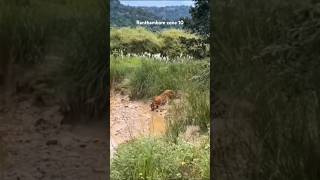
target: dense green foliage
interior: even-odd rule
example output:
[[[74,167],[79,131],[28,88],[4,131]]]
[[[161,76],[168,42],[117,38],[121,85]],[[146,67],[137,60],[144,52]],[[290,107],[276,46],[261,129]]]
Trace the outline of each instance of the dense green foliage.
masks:
[[[175,21],[179,20],[183,18],[191,18],[191,16],[189,12],[190,8],[189,6],[167,6],[165,7],[141,7],[142,9],[155,15],[160,19],[165,20],[171,21]]]
[[[181,30],[171,29],[167,30],[165,30],[160,33],[160,38],[162,39],[164,43],[161,52],[162,54],[170,59],[176,58],[176,57],[188,55],[197,59],[199,59],[210,56],[209,55],[208,50],[208,45],[204,43],[204,39],[203,39],[196,35],[195,34],[187,33]]]
[[[215,14],[213,18],[216,43],[214,68],[215,94],[218,99],[226,104],[224,116],[218,117],[215,122],[216,128],[215,148],[216,176],[225,179],[319,179],[320,156],[318,143],[320,138],[319,123],[320,108],[319,103],[319,68],[320,16],[319,5],[311,1],[254,1],[242,0],[233,2],[217,1],[213,5]]]
[[[110,3],[111,10],[110,12],[111,20],[110,18],[111,27],[136,27],[136,20],[145,21],[145,20],[150,21],[176,21],[182,18],[190,17],[189,11],[190,7],[186,6],[179,6],[157,7],[138,7],[126,6],[120,3],[119,0],[111,0]],[[157,31],[164,28],[168,28],[168,26],[148,26],[148,28]]]
[[[135,27],[136,25],[136,20],[144,21],[145,20],[153,21],[154,20],[160,20],[155,15],[140,8],[126,6],[121,4],[119,0],[111,0],[110,3],[111,10],[110,13],[110,22],[112,27]]]
[[[45,4],[40,1],[35,0],[31,0],[24,3],[16,1],[1,1],[0,4],[0,24],[2,28],[0,29],[1,55],[1,63],[3,63],[10,60],[14,63],[32,63],[43,60],[44,48],[46,42],[49,34],[49,30],[51,27],[49,23],[52,19],[49,18],[55,14],[49,11],[43,11]]]
[[[104,12],[106,7],[105,3],[97,1],[99,3],[93,3],[89,5],[86,5],[87,13],[82,15],[83,10],[77,10],[74,12],[78,15],[73,19],[76,23],[73,28],[77,31],[72,32],[68,38],[68,42],[66,44],[69,50],[65,54],[66,59],[59,68],[58,73],[61,78],[59,84],[65,94],[67,102],[71,103],[72,106],[75,106],[74,111],[78,112],[80,108],[96,115],[102,112],[103,105],[106,103],[104,97],[105,91],[107,88],[107,82],[105,82],[107,63],[107,54],[106,50],[107,42],[107,32],[105,31],[106,23],[104,23],[106,13]]]
[[[124,55],[130,54],[143,55],[144,53],[148,53],[152,55],[159,54],[163,57],[171,59],[175,59],[179,57],[183,57],[190,56],[198,59],[203,58],[208,56],[208,45],[204,43],[202,39],[198,36],[181,30],[176,29],[172,29],[164,30],[158,33],[152,32],[143,28],[112,28],[110,37],[111,39],[110,45],[112,54],[117,55],[123,54]]]
[[[158,53],[163,45],[162,46],[163,43],[158,37],[155,33],[152,32],[142,28],[122,28],[118,29],[112,28],[111,30],[110,39],[111,39],[110,43],[110,47],[112,52],[116,51],[117,52],[123,51],[124,55],[129,54],[127,53],[136,54],[142,54],[146,52],[151,53]]]
[[[50,39],[49,38],[53,31],[54,27],[52,22],[54,21],[57,12],[52,10],[54,4],[49,2],[45,2],[37,0],[19,1],[13,1],[5,0],[0,2],[0,80],[0,102],[6,104],[10,103],[10,95],[14,91],[16,82],[15,75],[17,72],[14,71],[16,65],[23,66],[27,69],[31,65],[35,65],[44,62],[44,58],[46,51],[46,47]],[[46,11],[43,9],[48,8]]]
[[[179,140],[177,144],[158,138],[142,138],[120,146],[115,157],[112,161],[111,172],[111,179],[118,180],[124,179],[133,180],[137,180],[144,179],[148,180],[159,179],[182,179],[180,180],[189,179],[210,179],[209,156],[209,139],[207,135],[199,144],[198,146],[192,145],[181,140]]]
[[[86,109],[90,112],[95,114],[100,111],[104,103],[103,93],[106,86],[102,79],[106,74],[106,61],[107,33],[105,29],[107,25],[105,20],[107,15],[105,11],[107,2],[99,0],[89,2],[85,1],[66,0],[56,1],[48,0],[44,1],[38,0],[27,0],[25,1],[1,1],[0,10],[1,8],[0,21],[1,26],[0,33],[1,45],[0,50],[1,62],[0,85],[9,86],[8,81],[13,87],[16,83],[17,79],[13,79],[14,70],[16,66],[23,66],[27,67],[25,71],[40,63],[47,64],[48,69],[46,83],[50,83],[57,95],[73,108],[74,111],[78,111],[78,108]],[[63,60],[54,62],[47,58],[52,56]]]
[[[190,9],[191,18],[185,18],[185,28],[189,29],[196,33],[200,34],[204,36],[208,36],[209,35],[210,27],[209,21],[210,17],[210,13],[209,0],[192,0],[195,1],[195,6]]]

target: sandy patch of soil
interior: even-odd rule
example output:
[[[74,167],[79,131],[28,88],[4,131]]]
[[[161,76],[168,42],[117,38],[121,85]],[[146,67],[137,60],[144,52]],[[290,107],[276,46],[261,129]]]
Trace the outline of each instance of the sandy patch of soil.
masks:
[[[111,133],[110,138],[111,138],[110,142],[111,157],[119,144],[125,143],[129,141],[138,137],[145,136],[150,136],[163,135],[166,129],[164,116],[166,112],[166,106],[160,107],[159,111],[151,111],[150,106],[151,102],[137,101],[131,101],[127,95],[122,95],[115,92],[111,92],[110,101],[110,121]]]

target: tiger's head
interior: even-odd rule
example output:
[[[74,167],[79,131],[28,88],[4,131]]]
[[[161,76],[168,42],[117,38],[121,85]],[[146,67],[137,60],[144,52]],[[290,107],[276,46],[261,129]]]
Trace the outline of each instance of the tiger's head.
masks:
[[[153,111],[159,107],[153,102],[152,102],[150,106],[151,107],[151,111]]]

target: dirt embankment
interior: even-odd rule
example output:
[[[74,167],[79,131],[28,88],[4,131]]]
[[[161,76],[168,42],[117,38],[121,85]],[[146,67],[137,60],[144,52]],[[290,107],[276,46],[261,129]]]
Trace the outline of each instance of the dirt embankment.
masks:
[[[113,91],[111,92],[110,103],[110,118],[111,136],[110,134],[111,141],[110,145],[111,157],[119,144],[125,143],[135,138],[143,136],[150,136],[163,135],[165,132],[165,121],[164,116],[166,112],[166,107],[160,107],[159,111],[151,111],[150,106],[151,101],[131,101],[127,95],[122,95]]]

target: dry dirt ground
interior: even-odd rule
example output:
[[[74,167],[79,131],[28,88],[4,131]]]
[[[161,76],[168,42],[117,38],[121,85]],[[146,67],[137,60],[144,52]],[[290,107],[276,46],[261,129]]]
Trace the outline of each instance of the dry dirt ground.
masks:
[[[156,111],[151,111],[150,106],[151,101],[131,101],[127,95],[122,95],[113,91],[112,90],[110,101],[110,125],[111,129],[110,142],[110,152],[112,157],[116,149],[119,144],[128,142],[128,141],[138,137],[145,136],[152,136],[161,135],[165,133],[165,122],[164,117],[166,113],[166,106],[162,106]]]
[[[11,108],[4,107],[0,103],[0,135],[1,145],[0,149],[4,149],[7,155],[4,165],[0,171],[0,179],[3,180],[105,180],[106,176],[107,162],[106,164],[107,144],[106,131],[102,121],[88,124],[60,124],[64,117],[59,110],[59,105],[55,104],[39,103],[39,100],[33,94],[15,95],[11,103]]]
[[[107,138],[103,122],[96,122],[88,124],[81,123],[69,124],[61,124],[64,117],[58,104],[39,102],[39,99],[33,94],[21,94],[13,96],[13,100],[9,109],[0,105],[0,138],[3,143],[0,143],[5,149],[7,156],[5,160],[5,167],[0,170],[0,180],[7,180],[97,180],[105,180],[106,176],[105,172],[107,167],[106,157],[107,147]],[[119,144],[124,143],[140,136],[153,136],[165,134],[165,125],[164,116],[166,112],[166,106],[162,107],[157,111],[150,111],[150,102],[140,101],[131,101],[128,96],[112,93],[111,96],[111,111],[110,115],[111,137],[110,141],[111,158]]]

